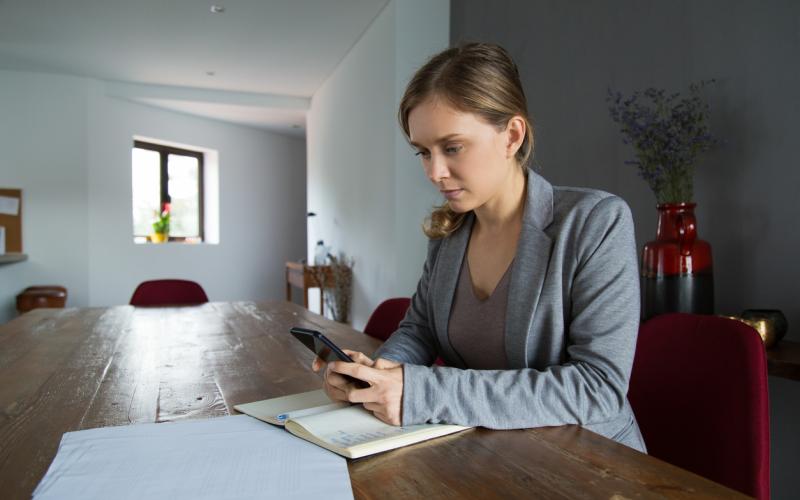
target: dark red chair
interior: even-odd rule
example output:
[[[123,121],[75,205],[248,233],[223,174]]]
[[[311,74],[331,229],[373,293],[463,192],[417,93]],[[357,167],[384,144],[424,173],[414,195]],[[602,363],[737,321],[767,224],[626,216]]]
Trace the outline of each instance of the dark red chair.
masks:
[[[765,350],[759,334],[747,324],[722,317],[686,314],[668,314],[653,318],[640,327],[628,396],[641,429],[649,454],[746,494],[762,499],[769,499],[769,407]]]
[[[378,305],[371,315],[364,329],[364,333],[380,340],[385,341],[395,331],[405,315],[410,305],[410,298],[400,297],[388,299]]]
[[[396,298],[388,299],[378,305],[371,315],[364,329],[364,333],[385,342],[397,328],[404,317],[410,305],[411,298],[400,297]],[[437,358],[434,363],[441,366],[445,364],[441,358]]]
[[[208,298],[202,287],[198,283],[186,280],[170,279],[165,279],[161,280],[154,280],[142,282],[135,290],[130,300],[130,305],[139,306],[159,306],[182,305],[194,305],[208,302]]]

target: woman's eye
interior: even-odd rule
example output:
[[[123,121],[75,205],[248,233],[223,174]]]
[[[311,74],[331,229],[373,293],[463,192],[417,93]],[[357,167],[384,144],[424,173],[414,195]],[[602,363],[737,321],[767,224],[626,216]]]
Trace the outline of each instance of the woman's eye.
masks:
[[[459,152],[462,148],[463,147],[459,145],[455,145],[453,146],[449,146],[445,148],[445,152],[448,154],[455,154]]]
[[[419,151],[415,153],[415,156],[419,156],[423,158],[423,159],[427,159],[430,157],[430,153],[426,151]]]

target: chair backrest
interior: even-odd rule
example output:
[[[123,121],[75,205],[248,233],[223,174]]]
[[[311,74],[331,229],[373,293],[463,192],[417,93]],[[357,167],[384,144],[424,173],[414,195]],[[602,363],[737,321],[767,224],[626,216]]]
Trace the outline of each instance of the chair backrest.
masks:
[[[395,331],[405,315],[410,305],[410,298],[401,297],[388,299],[378,305],[371,315],[364,329],[364,333],[371,336],[384,341]]]
[[[186,280],[170,279],[164,279],[162,280],[154,280],[142,282],[136,289],[133,294],[130,301],[130,305],[140,306],[196,305],[208,302],[208,298],[202,287],[198,283]]]
[[[640,329],[628,395],[648,449],[651,455],[757,498],[769,498],[769,407],[765,350],[760,337],[754,329],[738,321],[721,317],[686,314],[668,314],[658,316],[643,324]]]

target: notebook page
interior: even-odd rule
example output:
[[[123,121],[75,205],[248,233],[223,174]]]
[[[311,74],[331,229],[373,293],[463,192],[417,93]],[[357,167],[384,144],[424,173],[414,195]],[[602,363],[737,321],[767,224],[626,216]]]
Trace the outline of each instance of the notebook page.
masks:
[[[347,448],[367,443],[394,437],[425,429],[442,427],[441,425],[431,424],[425,424],[409,426],[394,426],[386,424],[375,417],[360,405],[356,405],[322,414],[298,418],[294,420],[317,438],[343,448]]]
[[[320,413],[348,406],[348,403],[335,403],[330,400],[322,389],[275,398],[266,400],[233,406],[236,410],[267,422],[282,425],[286,419],[291,418],[297,414]]]

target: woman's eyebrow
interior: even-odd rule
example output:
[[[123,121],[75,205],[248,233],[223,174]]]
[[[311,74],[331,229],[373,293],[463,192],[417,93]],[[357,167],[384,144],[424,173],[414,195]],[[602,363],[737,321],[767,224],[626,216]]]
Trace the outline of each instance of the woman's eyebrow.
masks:
[[[434,143],[441,143],[446,142],[454,138],[456,138],[462,135],[463,134],[457,133],[453,133],[444,136],[435,140]],[[414,147],[420,148],[425,147],[413,141],[409,141],[409,144]]]

